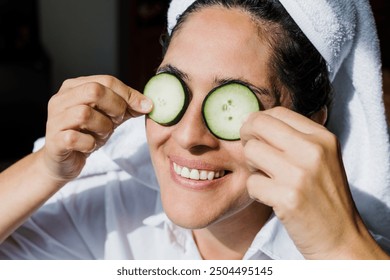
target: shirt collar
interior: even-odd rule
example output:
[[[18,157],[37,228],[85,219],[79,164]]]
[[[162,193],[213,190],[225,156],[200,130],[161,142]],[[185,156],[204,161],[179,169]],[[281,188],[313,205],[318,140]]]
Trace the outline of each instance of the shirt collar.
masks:
[[[153,227],[157,227],[162,229],[166,232],[169,237],[171,243],[180,248],[183,252],[185,256],[194,259],[201,259],[201,257],[197,247],[193,238],[192,232],[191,230],[182,228],[175,224],[168,218],[164,212],[154,215],[153,215],[143,220],[144,225]]]
[[[265,255],[274,260],[281,260],[292,259],[296,260],[303,259],[303,257],[296,247],[282,224],[277,217],[273,214],[256,236],[243,259],[256,259],[258,256]],[[171,237],[171,241],[180,247],[186,252],[190,250],[194,250],[198,251],[194,242],[191,230],[182,228],[176,225],[167,217],[165,213],[161,213],[149,217],[144,220],[144,224],[148,226],[164,228],[166,229]]]
[[[298,260],[303,259],[302,255],[296,247],[294,243],[289,236],[285,228],[278,218],[274,215],[273,213],[269,219],[256,236],[245,256],[244,259],[250,259],[261,251],[272,259],[277,260],[285,260],[289,259]]]
[[[146,137],[145,124],[145,117],[138,117],[127,121],[117,128],[106,144],[101,149],[104,154],[123,170],[129,174],[140,183],[155,190],[159,190],[159,188],[152,164]]]

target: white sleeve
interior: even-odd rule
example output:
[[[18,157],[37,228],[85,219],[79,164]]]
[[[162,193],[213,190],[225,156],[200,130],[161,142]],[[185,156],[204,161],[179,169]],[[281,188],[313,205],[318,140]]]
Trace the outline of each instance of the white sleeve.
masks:
[[[105,175],[101,175],[87,178],[79,179],[70,183],[54,196],[30,218],[16,231],[0,245],[0,259],[101,259],[104,254],[104,243],[106,236],[104,197],[104,187],[106,183]]]

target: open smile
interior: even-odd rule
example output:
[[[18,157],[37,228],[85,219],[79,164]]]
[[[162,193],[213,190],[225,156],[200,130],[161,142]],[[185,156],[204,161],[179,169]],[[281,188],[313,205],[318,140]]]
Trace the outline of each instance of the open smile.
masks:
[[[225,176],[226,172],[225,170],[204,170],[186,167],[187,166],[182,166],[174,162],[173,163],[173,168],[176,174],[184,178],[195,180],[209,180],[209,181],[220,178],[224,176]]]

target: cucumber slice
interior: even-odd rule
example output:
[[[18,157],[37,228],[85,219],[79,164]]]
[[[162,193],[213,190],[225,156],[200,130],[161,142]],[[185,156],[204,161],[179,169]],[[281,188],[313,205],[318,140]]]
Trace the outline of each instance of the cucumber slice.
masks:
[[[152,112],[148,114],[150,118],[156,122],[162,125],[168,126],[176,124],[182,117],[188,105],[188,94],[181,80],[173,74],[165,73],[160,73],[151,78],[146,85],[144,89],[144,95],[150,98],[153,102],[154,106]]]
[[[250,113],[255,112],[260,110],[260,104],[255,94],[246,86],[237,82],[231,82],[216,88],[208,94],[203,102],[203,106],[202,111],[205,122],[209,130],[217,137],[224,140],[240,140],[240,127],[241,129],[243,119]]]

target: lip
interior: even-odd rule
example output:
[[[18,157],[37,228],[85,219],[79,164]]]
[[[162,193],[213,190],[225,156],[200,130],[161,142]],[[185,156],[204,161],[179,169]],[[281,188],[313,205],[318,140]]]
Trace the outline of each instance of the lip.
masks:
[[[227,170],[223,167],[207,163],[203,161],[197,160],[190,160],[175,156],[170,156],[169,158],[172,166],[172,162],[174,162],[179,165],[187,167],[191,169],[205,170],[212,171],[216,171]]]
[[[173,162],[177,163],[177,164],[185,166],[192,169],[213,170],[224,170],[223,168],[219,168],[213,165],[209,164],[199,161],[193,161],[174,157],[170,157],[170,173],[171,177],[176,184],[183,188],[197,191],[201,191],[214,190],[222,186],[224,181],[226,181],[230,175],[230,172],[223,177],[211,180],[194,180],[185,178],[180,176],[174,171]]]

